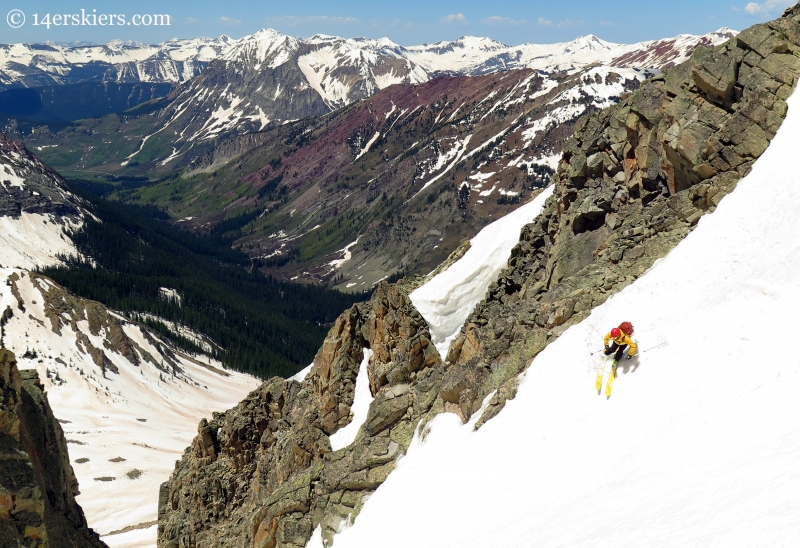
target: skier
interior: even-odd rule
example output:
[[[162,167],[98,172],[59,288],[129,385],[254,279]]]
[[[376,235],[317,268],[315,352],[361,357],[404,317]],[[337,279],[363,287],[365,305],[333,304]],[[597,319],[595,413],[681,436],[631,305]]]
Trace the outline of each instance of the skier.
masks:
[[[631,337],[634,331],[631,322],[623,322],[618,327],[612,328],[610,332],[605,336],[604,343],[604,354],[607,356],[614,354],[613,362],[606,386],[606,396],[610,397],[614,380],[616,377],[618,364],[624,354],[626,349],[628,349],[627,359],[631,359],[636,352],[637,346]],[[602,368],[598,371],[595,386],[598,392],[601,390],[604,371]]]
[[[610,332],[604,337],[604,353],[606,356],[614,354],[614,366],[620,361],[627,347],[629,348],[627,358],[631,359],[636,352],[637,348],[636,344],[631,338],[634,331],[631,322],[623,322],[618,327],[612,328]],[[608,341],[612,341],[610,347]]]

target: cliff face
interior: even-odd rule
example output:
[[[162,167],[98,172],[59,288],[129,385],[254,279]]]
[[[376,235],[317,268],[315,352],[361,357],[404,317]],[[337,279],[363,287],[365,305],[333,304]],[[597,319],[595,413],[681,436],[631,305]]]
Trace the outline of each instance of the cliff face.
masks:
[[[356,514],[365,500],[386,478],[408,446],[420,417],[432,410],[443,366],[424,321],[403,293],[385,283],[377,289],[370,302],[354,306],[338,319],[317,355],[311,373],[301,382],[276,378],[265,383],[237,407],[225,413],[215,413],[211,421],[201,420],[197,437],[185,453],[170,481],[162,485],[159,508],[159,545],[168,547],[201,546],[303,546],[319,523],[330,537],[346,519]],[[350,446],[333,452],[329,436],[350,422],[356,378],[365,347],[374,351],[368,367],[369,383],[375,398],[361,431]]]
[[[88,527],[82,510],[74,499],[79,493],[77,480],[69,463],[66,441],[61,428],[54,416],[35,371],[18,371],[13,353],[0,349],[0,470],[0,545],[5,546],[34,547],[104,547],[98,536]]]
[[[368,304],[356,306],[342,316],[329,334],[308,377],[302,383],[272,379],[235,409],[200,424],[200,433],[177,466],[171,480],[162,486],[159,520],[159,545],[165,547],[206,546],[303,547],[317,525],[329,541],[344,521],[352,519],[405,451],[416,428],[439,412],[454,412],[465,420],[476,413],[487,396],[493,394],[475,427],[494,417],[515,393],[518,375],[547,344],[613,294],[629,284],[683,239],[705,213],[712,212],[765,150],[786,116],[786,102],[800,75],[800,5],[775,21],[749,29],[724,46],[697,49],[691,60],[650,81],[618,105],[584,119],[565,148],[556,179],[556,189],[541,215],[524,229],[506,268],[468,320],[443,363],[432,346],[427,326],[407,298],[403,286],[380,285]],[[353,445],[332,452],[327,438],[350,421],[354,382],[363,347],[374,351],[368,366],[370,387],[375,399]]]

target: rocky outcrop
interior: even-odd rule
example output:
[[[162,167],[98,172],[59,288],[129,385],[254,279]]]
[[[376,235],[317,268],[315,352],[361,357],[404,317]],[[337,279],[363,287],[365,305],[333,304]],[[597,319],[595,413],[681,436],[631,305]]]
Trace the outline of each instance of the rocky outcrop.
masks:
[[[343,522],[357,514],[366,497],[386,479],[398,457],[406,452],[420,417],[432,411],[442,364],[425,323],[405,294],[384,282],[368,303],[356,305],[338,319],[316,356],[312,370],[302,382],[272,378],[234,409],[200,422],[197,438],[185,453],[170,481],[162,485],[159,509],[159,545],[167,547],[204,546],[304,547],[314,528],[319,525],[328,539]],[[374,351],[368,366],[369,383],[375,399],[355,441],[344,449],[332,451],[329,436],[351,421],[355,382],[365,347]]]
[[[55,171],[43,164],[22,145],[0,133],[0,216],[8,216],[17,218],[23,213],[53,214],[54,218],[76,220],[85,213],[81,200],[66,191],[61,178]]]
[[[415,430],[439,412],[454,412],[465,421],[487,404],[475,427],[491,419],[516,392],[518,375],[544,347],[570,325],[586,317],[590,310],[637,278],[682,240],[704,214],[713,211],[764,151],[786,115],[786,101],[800,73],[800,9],[796,7],[779,20],[747,30],[726,45],[695,52],[691,60],[650,81],[614,107],[583,119],[565,148],[555,183],[557,187],[537,220],[525,227],[506,268],[470,317],[443,362],[431,344],[429,330],[400,287],[381,283],[369,303],[355,306],[338,320],[317,356],[313,370],[303,382],[272,379],[237,408],[200,424],[199,434],[161,491],[158,545],[171,548],[194,546],[301,547],[318,526],[329,541],[343,523],[356,517],[367,496],[379,486],[408,447]],[[333,452],[327,437],[349,422],[358,365],[365,347],[374,351],[367,370],[374,402],[353,444]]]
[[[30,548],[38,547],[100,548],[106,546],[87,525],[83,512],[74,499],[79,493],[77,480],[69,463],[66,441],[61,428],[53,414],[36,372],[31,370],[18,371],[13,353],[0,348],[0,469],[0,545]]]

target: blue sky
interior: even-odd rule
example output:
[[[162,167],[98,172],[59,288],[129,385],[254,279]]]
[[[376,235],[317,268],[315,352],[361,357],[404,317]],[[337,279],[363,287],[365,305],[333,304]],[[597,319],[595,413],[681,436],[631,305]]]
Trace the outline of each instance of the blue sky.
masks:
[[[237,38],[268,26],[288,34],[305,37],[318,33],[345,36],[387,37],[403,45],[454,39],[463,35],[487,36],[511,45],[529,42],[547,43],[565,41],[590,33],[612,42],[625,43],[672,36],[682,33],[701,34],[725,26],[739,30],[779,16],[793,0],[764,0],[760,2],[741,0],[526,0],[446,0],[433,2],[429,0],[398,0],[391,2],[356,0],[314,0],[243,2],[228,1],[112,0],[1,0],[0,19],[0,43],[57,41],[62,42],[82,41],[100,43],[113,39],[134,40],[153,43],[176,37],[218,36],[224,34]],[[65,26],[63,16],[81,13],[82,8],[86,14],[123,14],[127,23],[136,15],[170,14],[171,26]],[[16,29],[9,27],[7,13],[17,8],[25,14],[25,24]],[[53,25],[56,13],[62,16],[60,27]],[[50,13],[51,28],[41,24]]]

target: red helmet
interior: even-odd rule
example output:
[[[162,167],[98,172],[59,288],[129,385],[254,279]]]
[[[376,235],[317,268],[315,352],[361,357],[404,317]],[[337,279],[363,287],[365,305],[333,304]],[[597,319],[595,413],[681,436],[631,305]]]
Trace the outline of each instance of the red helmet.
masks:
[[[613,338],[617,339],[620,335],[620,329],[616,328],[612,328],[610,333],[612,337]]]

